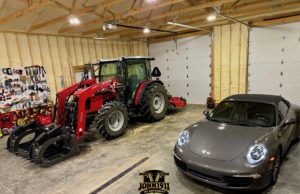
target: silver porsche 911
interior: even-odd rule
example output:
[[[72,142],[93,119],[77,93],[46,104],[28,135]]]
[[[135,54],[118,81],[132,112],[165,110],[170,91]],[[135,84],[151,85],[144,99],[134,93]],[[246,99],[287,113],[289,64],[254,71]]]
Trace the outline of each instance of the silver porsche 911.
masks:
[[[299,123],[300,107],[292,104],[280,96],[249,94],[231,96],[223,100],[212,112],[204,111],[205,119],[185,129],[179,137],[174,150],[174,155],[175,163],[179,170],[186,175],[195,179],[220,187],[232,189],[262,189],[275,184],[277,180],[281,164],[282,159],[292,142],[300,137]]]

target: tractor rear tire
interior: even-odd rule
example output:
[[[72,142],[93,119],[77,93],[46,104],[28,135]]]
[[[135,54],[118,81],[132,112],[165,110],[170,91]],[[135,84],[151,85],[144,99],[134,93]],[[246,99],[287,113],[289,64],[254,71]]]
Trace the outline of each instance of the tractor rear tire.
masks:
[[[103,106],[98,112],[98,113],[95,118],[96,123],[96,127],[99,131],[99,132],[104,138],[109,140],[112,139],[116,138],[123,135],[125,132],[127,128],[128,124],[128,113],[125,107],[122,103],[114,101],[104,104]]]
[[[141,100],[140,114],[143,116],[144,121],[149,122],[153,122],[158,121],[164,119],[165,116],[167,111],[168,105],[168,98],[167,91],[163,85],[161,84],[152,84],[148,86],[147,86]]]

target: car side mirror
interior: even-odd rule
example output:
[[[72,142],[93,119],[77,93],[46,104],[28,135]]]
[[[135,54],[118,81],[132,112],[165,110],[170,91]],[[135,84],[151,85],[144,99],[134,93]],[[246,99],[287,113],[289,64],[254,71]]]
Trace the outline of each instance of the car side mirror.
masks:
[[[207,109],[206,108],[203,112],[203,115],[207,118],[211,117],[210,116],[210,111]]]
[[[291,124],[295,124],[296,122],[297,121],[293,118],[289,118],[284,122],[284,126],[291,125]]]

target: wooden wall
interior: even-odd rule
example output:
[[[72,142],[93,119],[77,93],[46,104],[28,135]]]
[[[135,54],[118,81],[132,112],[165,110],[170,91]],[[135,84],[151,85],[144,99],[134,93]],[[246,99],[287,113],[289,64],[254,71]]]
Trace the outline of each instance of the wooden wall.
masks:
[[[99,59],[104,58],[116,58],[122,56],[144,55],[148,55],[148,47],[146,43],[142,42],[136,42],[121,40],[95,40],[91,38],[73,37],[46,35],[31,35],[19,33],[0,32],[0,67],[10,67],[15,68],[33,65],[44,65],[47,73],[48,83],[51,90],[52,98],[54,100],[55,93],[61,89],[61,75],[63,78],[65,87],[74,83],[74,74],[72,66],[81,66],[85,63],[91,62],[95,62]]]
[[[241,93],[246,93],[247,85],[247,74],[248,52],[248,30],[247,26],[237,23],[236,24],[226,25],[214,27],[213,34],[213,43],[212,47],[213,51],[212,58],[213,58],[212,73],[212,95],[214,99],[218,102],[230,95]]]

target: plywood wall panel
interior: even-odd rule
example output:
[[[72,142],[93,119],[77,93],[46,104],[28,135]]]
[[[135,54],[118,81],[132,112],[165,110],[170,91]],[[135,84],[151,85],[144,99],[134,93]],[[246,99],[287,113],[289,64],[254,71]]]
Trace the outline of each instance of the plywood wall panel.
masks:
[[[88,39],[88,49],[90,57],[90,61],[93,63],[94,63],[98,60],[96,55],[95,44],[93,39]]]
[[[91,60],[89,50],[88,40],[84,38],[81,39],[81,43],[83,54],[83,61],[85,61],[87,63],[91,62]]]
[[[41,65],[43,64],[42,59],[41,51],[38,37],[37,35],[32,35],[28,36],[29,49],[32,57],[32,63],[36,65]],[[31,64],[26,64],[26,66],[30,65]]]
[[[58,44],[58,50],[60,58],[62,70],[63,70],[62,73],[63,74],[65,87],[69,86],[72,84],[73,70],[71,64],[70,59],[68,55],[68,51],[67,47],[66,38],[64,37],[59,37],[57,38]]]
[[[48,43],[50,54],[52,65],[54,76],[56,83],[56,87],[57,91],[60,91],[63,87],[64,89],[64,79],[62,71],[61,61],[58,47],[57,38],[56,36],[48,36]]]
[[[20,57],[21,65],[24,66],[33,64],[31,54],[31,50],[27,48],[29,48],[28,36],[27,36],[24,34],[18,34],[16,35],[17,41],[17,45],[18,51],[20,55]]]
[[[70,61],[72,66],[78,66],[77,61],[76,54],[75,50],[74,41],[73,37],[68,37],[66,43],[68,50]]]
[[[241,93],[246,93],[246,87],[247,68],[248,46],[248,28],[244,25],[237,23],[235,24],[219,26],[215,27],[213,33],[213,55],[212,78],[212,95],[216,100],[218,102],[230,95]]]
[[[239,56],[240,62],[240,69],[239,77],[240,75],[239,82],[239,92],[242,93],[246,93],[247,91],[247,85],[248,67],[248,59],[249,41],[249,31],[247,27],[243,26],[241,26],[241,34],[240,49],[241,47],[240,54],[240,58]]]
[[[47,77],[48,85],[50,89],[51,93],[51,99],[55,99],[55,95],[57,92],[57,86],[55,78],[55,74],[53,70],[52,57],[51,59],[49,45],[48,41],[48,37],[44,35],[38,35],[39,43],[42,59],[42,63],[44,66],[47,73]]]
[[[75,82],[75,79],[73,70],[73,66],[81,66],[89,62],[93,63],[100,59],[115,58],[128,55],[148,55],[148,49],[146,44],[142,43],[142,44],[145,49],[141,51],[137,48],[131,48],[134,46],[139,46],[137,41],[134,45],[131,41],[117,40],[95,40],[87,38],[77,37],[71,37],[48,35],[30,35],[22,33],[18,33],[0,32],[0,67],[9,67],[16,68],[24,66],[37,65],[44,65],[47,72],[47,76],[52,95],[52,99],[54,99],[56,93],[63,87],[69,86]],[[64,85],[61,82],[61,75],[62,76]]]
[[[95,51],[96,53],[97,59],[100,59],[104,56],[102,46],[100,41],[96,40],[94,40],[95,47]]]
[[[4,35],[6,42],[6,47],[8,52],[8,56],[10,59],[10,66],[14,68],[21,67],[21,59],[19,54],[19,50],[17,44],[17,38],[15,33],[4,33]]]
[[[0,66],[3,67],[10,67],[10,63],[7,51],[6,42],[5,38],[3,33],[0,33],[0,46],[1,44],[0,49]]]
[[[74,45],[76,60],[78,65],[83,64],[84,64],[84,54],[82,48],[81,39],[77,37],[72,39],[74,40]]]

